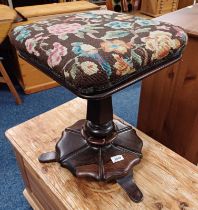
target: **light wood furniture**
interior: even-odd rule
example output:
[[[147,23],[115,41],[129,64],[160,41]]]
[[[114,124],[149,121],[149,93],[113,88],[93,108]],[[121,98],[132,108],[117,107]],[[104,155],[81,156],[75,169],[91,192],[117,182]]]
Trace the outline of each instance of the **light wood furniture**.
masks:
[[[86,1],[80,1],[76,2],[68,2],[49,4],[40,5],[21,7],[17,7],[15,8],[17,12],[28,19],[30,18],[34,18],[39,17],[39,20],[42,16],[61,15],[59,14],[71,13],[75,13],[80,11],[84,11],[91,10],[99,9],[99,6],[96,5],[88,2]]]
[[[12,24],[12,23],[16,17],[16,12],[8,7],[9,6],[1,5],[0,6],[0,43],[1,44],[7,36]],[[0,83],[6,83],[8,86],[11,92],[15,98],[17,104],[21,104],[22,102],[19,95],[18,94],[14,86],[5,69],[2,62],[3,58],[0,57]]]
[[[196,164],[198,163],[198,87],[198,24],[198,4],[191,8],[185,8],[158,18],[156,19],[183,27],[188,34],[189,38],[187,48],[184,52],[182,61],[142,81],[142,87],[138,120],[138,128],[189,160],[190,161]]]
[[[22,101],[13,84],[6,71],[1,61],[1,57],[0,60],[0,72],[2,76],[0,76],[0,83],[6,83],[8,86],[12,94],[15,98],[17,104],[21,104],[22,102]]]
[[[22,25],[34,22],[35,21],[63,14],[64,13],[74,13],[82,11],[99,9],[100,7],[94,4],[90,3],[86,1],[80,1],[76,2],[71,2],[59,3],[40,5],[33,6],[19,7],[15,8],[18,13],[19,14],[27,20],[13,24],[13,27],[18,25]],[[36,69],[36,68],[29,64],[24,60],[18,57],[19,69],[15,71],[15,73],[21,86],[26,94],[29,94],[37,92],[43,90],[58,86],[58,84],[53,80],[41,72]]]
[[[5,135],[13,145],[22,174],[25,185],[24,195],[30,204],[35,209],[62,209],[77,209],[81,210],[90,209],[109,209],[114,210],[131,209],[135,210],[164,209],[172,209],[176,210],[187,209],[195,210],[198,209],[198,168],[189,162],[143,133],[137,130],[138,135],[144,140],[143,152],[143,158],[140,164],[135,167],[135,178],[138,185],[143,192],[144,196],[143,202],[136,204],[131,201],[123,190],[116,183],[104,183],[88,180],[76,178],[66,169],[62,168],[58,163],[44,164],[39,163],[38,156],[45,151],[53,151],[56,143],[65,127],[67,127],[79,120],[86,117],[86,101],[82,99],[77,98],[73,100],[8,130]]]
[[[148,15],[155,17],[171,12],[176,10],[178,6],[178,0],[142,0],[141,7],[141,12]]]
[[[17,57],[19,65],[19,69],[15,70],[15,73],[19,83],[23,89],[26,94],[30,94],[38,92],[44,90],[59,86],[60,85],[40,71],[33,66],[28,63],[17,55]]]
[[[11,25],[13,21],[16,17],[17,15],[15,11],[11,9],[7,6],[5,5],[1,5],[0,3],[0,43],[5,39],[10,29]]]

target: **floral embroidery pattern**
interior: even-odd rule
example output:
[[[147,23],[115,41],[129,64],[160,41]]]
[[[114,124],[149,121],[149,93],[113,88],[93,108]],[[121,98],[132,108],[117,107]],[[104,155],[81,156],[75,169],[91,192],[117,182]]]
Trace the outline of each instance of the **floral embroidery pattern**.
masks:
[[[31,31],[30,30],[26,30],[28,29],[24,26],[19,26],[15,28],[14,31],[14,35],[18,34],[17,35],[15,39],[16,39],[16,40],[21,42],[22,43],[27,37],[31,36]]]
[[[131,26],[131,22],[127,22],[117,21],[112,21],[114,22],[110,22],[106,24],[105,25],[105,26],[115,29],[129,29]]]
[[[38,56],[41,54],[39,52],[35,50],[36,44],[37,44],[37,40],[33,38],[29,38],[31,39],[27,39],[25,42],[25,45],[27,50],[30,54],[34,54],[34,55]]]
[[[131,67],[132,63],[131,65],[122,57],[117,54],[113,54],[113,56],[116,61],[116,64],[115,62],[114,66],[116,69],[116,74],[121,76],[124,75],[129,74],[135,71],[135,69],[133,67],[132,65]]]
[[[152,25],[156,26],[160,24],[160,22],[158,21],[149,20],[145,19],[139,19],[135,21],[137,22],[136,23],[140,25],[141,26],[152,26]]]
[[[106,52],[114,52],[112,51],[123,54],[127,52],[127,49],[131,48],[130,47],[129,43],[128,45],[124,42],[120,40],[114,40],[112,41],[106,41],[101,43],[101,45],[102,49]]]
[[[94,62],[86,61],[87,62],[82,62],[81,65],[82,70],[83,69],[86,74],[91,75],[97,73],[99,69],[98,68],[96,64]]]
[[[83,44],[82,42],[74,42],[76,43],[72,43],[73,48],[72,51],[77,55],[82,57],[86,57],[91,58],[98,62],[102,68],[102,69],[106,71],[107,75],[110,76],[111,74],[111,68],[108,62],[103,59],[99,54],[97,49],[96,48],[92,46],[87,44]]]
[[[94,47],[90,45],[86,44],[83,44],[83,42],[75,42],[73,43],[72,44],[73,48],[72,50],[75,54],[80,56],[87,57],[93,56],[98,53],[98,50]]]
[[[56,43],[53,43],[54,48],[50,50],[49,49],[47,64],[48,62],[48,64],[51,68],[58,65],[61,61],[63,56],[65,56],[67,53],[67,48],[63,46],[59,43],[55,42]]]
[[[64,23],[62,24],[57,24],[47,27],[47,31],[48,30],[50,34],[56,35],[58,36],[62,34],[73,33],[77,33],[78,31],[81,27],[82,26],[78,23],[69,24],[65,23]]]
[[[129,79],[137,73],[144,70],[151,69],[154,64],[170,60],[181,54],[187,42],[187,37],[181,28],[169,24],[151,20],[147,20],[125,14],[117,13],[106,10],[97,10],[77,14],[65,15],[41,21],[23,26],[19,26],[14,29],[10,37],[12,42],[19,51],[26,53],[29,58],[32,58],[48,68],[50,68],[50,73],[53,73],[63,79],[63,86],[66,82],[67,85],[84,92],[89,93],[113,87],[116,84],[125,79]]]
[[[35,49],[37,45],[37,44],[40,40],[44,40],[49,38],[47,37],[42,37],[43,33],[41,33],[36,36],[34,37],[36,38],[30,38],[25,41],[25,45],[27,50],[30,54],[33,54],[37,56],[40,56],[40,53]]]
[[[178,39],[172,39],[172,34],[168,32],[160,31],[152,31],[154,32],[150,32],[149,36],[145,38],[142,38],[142,41],[146,43],[146,49],[148,49],[152,51],[153,52],[152,56],[152,60],[157,59],[161,59],[165,57],[170,53],[171,49],[177,49],[180,47],[180,43]]]
[[[81,13],[76,15],[78,16],[76,17],[85,18],[95,19],[99,19],[102,17],[98,15],[100,14],[90,13]]]

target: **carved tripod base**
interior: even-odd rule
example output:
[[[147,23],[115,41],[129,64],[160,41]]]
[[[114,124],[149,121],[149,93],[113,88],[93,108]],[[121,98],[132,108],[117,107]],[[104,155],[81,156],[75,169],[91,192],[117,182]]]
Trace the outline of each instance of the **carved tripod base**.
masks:
[[[134,129],[120,121],[116,120],[113,121],[114,129],[110,136],[105,137],[101,140],[88,134],[85,127],[87,120],[80,120],[70,127],[66,128],[56,146],[56,151],[42,154],[39,158],[39,161],[43,163],[58,162],[64,167],[68,169],[77,177],[90,177],[99,180],[107,181],[116,180],[127,193],[131,200],[135,202],[140,202],[143,197],[142,193],[133,181],[133,176],[131,172],[133,167],[140,162],[142,156],[141,151],[143,144],[141,139],[137,135]],[[98,145],[98,141],[103,142],[102,145]]]

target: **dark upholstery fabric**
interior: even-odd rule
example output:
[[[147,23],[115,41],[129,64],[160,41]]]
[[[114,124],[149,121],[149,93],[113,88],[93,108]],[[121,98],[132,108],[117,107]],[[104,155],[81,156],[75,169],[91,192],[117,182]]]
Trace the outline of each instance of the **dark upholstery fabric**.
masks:
[[[61,79],[68,86],[77,91],[88,94],[114,87],[118,84],[135,76],[138,72],[152,70],[156,65],[180,56],[188,38],[181,28],[169,24],[151,20],[147,20],[119,13],[103,10],[98,10],[82,13],[62,16],[14,28],[10,36],[11,41],[20,52],[25,55],[26,59],[33,59],[49,70],[49,74]]]

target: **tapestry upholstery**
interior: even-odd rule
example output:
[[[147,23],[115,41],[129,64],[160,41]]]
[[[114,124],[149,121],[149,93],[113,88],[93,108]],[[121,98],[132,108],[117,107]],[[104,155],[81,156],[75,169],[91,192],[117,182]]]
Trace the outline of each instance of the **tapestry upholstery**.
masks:
[[[49,70],[49,75],[53,75],[60,78],[63,85],[68,86],[82,93],[93,94],[114,87],[122,82],[138,75],[139,72],[147,72],[167,61],[180,56],[187,42],[187,35],[181,28],[165,23],[152,20],[148,20],[126,14],[118,13],[106,10],[96,10],[87,12],[56,17],[30,24],[16,27],[11,31],[10,38],[12,43],[21,54],[25,55],[26,59],[32,59]]]

